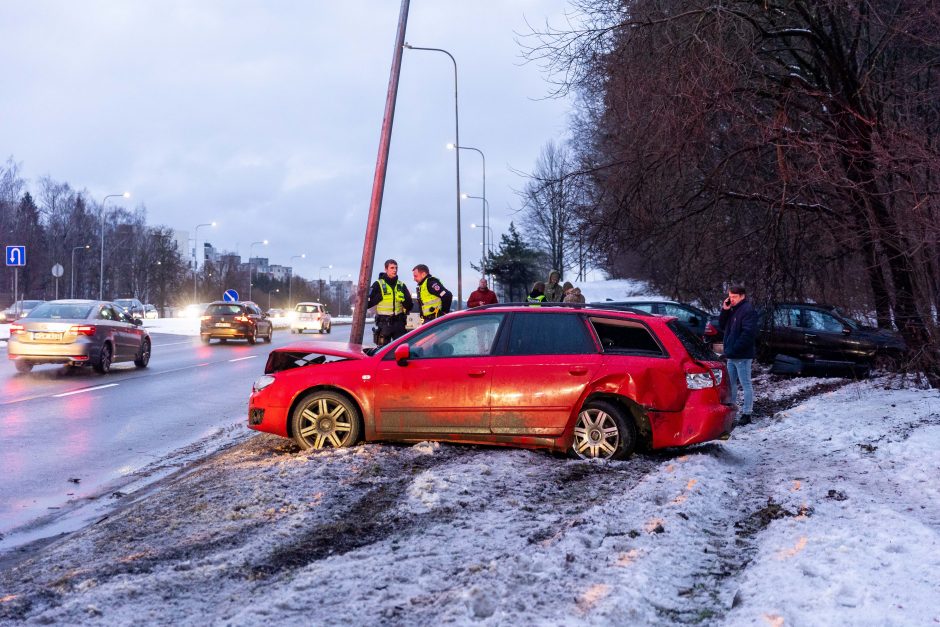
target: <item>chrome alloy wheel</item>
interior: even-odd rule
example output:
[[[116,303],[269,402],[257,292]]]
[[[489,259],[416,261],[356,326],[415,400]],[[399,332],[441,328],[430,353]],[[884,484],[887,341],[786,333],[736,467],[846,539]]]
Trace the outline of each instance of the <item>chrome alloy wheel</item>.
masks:
[[[299,435],[314,449],[321,449],[329,447],[337,448],[344,446],[353,428],[353,418],[345,405],[331,398],[317,397],[300,412],[300,424]]]
[[[616,453],[620,444],[620,431],[613,417],[601,409],[589,408],[580,412],[574,430],[573,450],[580,458],[610,458]]]

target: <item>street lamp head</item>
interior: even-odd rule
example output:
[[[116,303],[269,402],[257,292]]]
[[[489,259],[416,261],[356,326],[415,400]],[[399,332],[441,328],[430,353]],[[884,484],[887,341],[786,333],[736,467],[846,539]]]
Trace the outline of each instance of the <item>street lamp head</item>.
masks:
[[[306,255],[307,254],[303,253],[299,256],[303,259],[305,259]]]
[[[454,150],[457,146],[453,143],[452,142],[446,144],[446,148],[449,150]]]
[[[403,45],[403,48],[410,49],[412,49],[412,46],[407,42],[406,41]]]
[[[462,198],[460,199],[467,199],[470,197],[469,195],[465,193],[461,193],[460,197]]]
[[[125,191],[122,195],[125,199],[130,198],[131,195],[130,192]]]
[[[478,225],[474,223],[471,223],[469,227],[473,229],[478,228]]]
[[[217,226],[217,222],[215,221],[214,221],[210,223],[210,226],[215,227]]]
[[[262,244],[264,245],[268,245],[268,240],[263,240]]]
[[[89,245],[85,245],[84,247],[85,249],[89,249],[92,247]]]

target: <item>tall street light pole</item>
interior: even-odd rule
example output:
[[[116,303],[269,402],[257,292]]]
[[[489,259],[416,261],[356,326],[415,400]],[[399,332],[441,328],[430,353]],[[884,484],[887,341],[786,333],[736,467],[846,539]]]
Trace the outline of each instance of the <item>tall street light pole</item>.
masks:
[[[456,164],[456,192],[457,222],[457,288],[458,296],[456,309],[461,309],[463,301],[462,296],[461,228],[460,157],[460,150],[455,150]],[[455,131],[454,146],[460,146],[459,135],[458,81],[457,76],[457,66],[456,61],[452,54],[441,48],[428,48],[412,46],[406,42],[403,47],[410,50],[433,51],[444,53],[451,59],[454,69],[454,90],[455,112]]]
[[[194,284],[194,295],[193,302],[194,304],[198,302],[197,291],[197,279],[198,259],[197,255],[198,245],[198,229],[202,227],[215,227],[217,223],[215,221],[208,223],[198,224],[194,230],[193,266]]]
[[[83,245],[83,246],[72,247],[71,258],[71,273],[70,294],[70,298],[74,298],[74,273],[75,263],[74,258],[76,250],[86,249],[90,249],[90,245]]]
[[[251,292],[252,288],[253,276],[252,251],[253,246],[258,245],[267,245],[269,240],[262,240],[264,241],[252,242],[249,247],[249,277],[248,296],[248,300],[251,301]]]
[[[100,265],[99,288],[99,300],[103,300],[103,288],[104,266],[104,209],[107,198],[116,197],[130,198],[130,192],[125,192],[121,194],[107,194],[102,200],[100,208],[100,248]]]
[[[448,149],[467,150],[471,150],[476,152],[482,157],[482,185],[483,217],[482,224],[484,228],[484,256],[483,260],[486,265],[486,255],[487,247],[486,232],[485,228],[488,223],[487,213],[488,209],[488,204],[486,198],[486,163],[485,154],[478,148],[467,146],[463,146],[452,144],[447,144]],[[480,197],[471,197],[475,199]]]
[[[292,268],[293,270],[292,264],[290,268],[289,283],[289,290],[288,309],[293,311],[292,292],[292,283],[293,275]],[[306,255],[303,253],[301,254],[290,257],[289,262],[293,262],[294,259],[305,259]]]

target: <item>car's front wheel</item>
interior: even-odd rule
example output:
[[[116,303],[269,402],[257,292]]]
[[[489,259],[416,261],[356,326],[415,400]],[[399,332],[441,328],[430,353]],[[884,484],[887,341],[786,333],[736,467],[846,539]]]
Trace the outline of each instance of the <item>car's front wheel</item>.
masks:
[[[291,424],[294,441],[304,450],[349,447],[359,440],[360,426],[360,418],[358,409],[349,399],[338,393],[327,391],[311,392],[301,400],[292,413]]]
[[[255,331],[251,331],[246,337],[248,344],[253,345],[256,343],[256,335]]]
[[[623,415],[623,411],[614,404],[604,401],[592,401],[585,404],[579,413],[574,428],[574,439],[571,450],[573,456],[583,459],[623,459],[630,456],[636,448],[637,441],[636,428],[631,418]]]
[[[137,368],[146,368],[149,363],[149,361],[151,354],[151,345],[150,340],[146,339],[142,343],[140,351],[133,362]]]

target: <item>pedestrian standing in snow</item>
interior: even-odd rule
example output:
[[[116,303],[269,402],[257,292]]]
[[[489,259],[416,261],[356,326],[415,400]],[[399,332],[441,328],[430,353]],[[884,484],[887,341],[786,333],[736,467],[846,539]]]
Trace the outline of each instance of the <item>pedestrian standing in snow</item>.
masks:
[[[423,322],[427,322],[450,312],[453,297],[451,293],[445,289],[440,280],[430,275],[429,267],[424,264],[419,264],[413,268],[413,277],[417,285],[418,301]]]
[[[560,279],[560,275],[559,271],[553,269],[550,272],[547,283],[543,283],[544,288],[543,289],[546,302],[563,302],[564,292],[563,286],[559,283]]]
[[[546,287],[544,282],[539,281],[535,283],[532,290],[527,297],[527,301],[532,306],[541,306],[541,303],[547,300],[544,292]]]
[[[744,425],[751,423],[753,408],[753,391],[751,377],[752,362],[755,357],[755,348],[758,326],[758,315],[747,298],[744,285],[737,284],[731,286],[719,316],[719,328],[724,334],[724,354],[727,359],[727,368],[733,401],[737,403],[738,383],[740,382],[744,395],[742,413],[737,424]]]
[[[483,305],[494,304],[498,303],[498,300],[494,291],[488,288],[487,280],[484,278],[480,279],[478,289],[472,292],[469,297],[467,303],[468,308],[471,308]]]
[[[385,272],[379,274],[379,278],[372,284],[369,295],[367,308],[376,307],[375,324],[373,331],[374,342],[379,347],[406,334],[407,313],[411,311],[413,304],[411,295],[405,283],[397,277],[398,263],[393,259],[387,259],[384,265]]]

